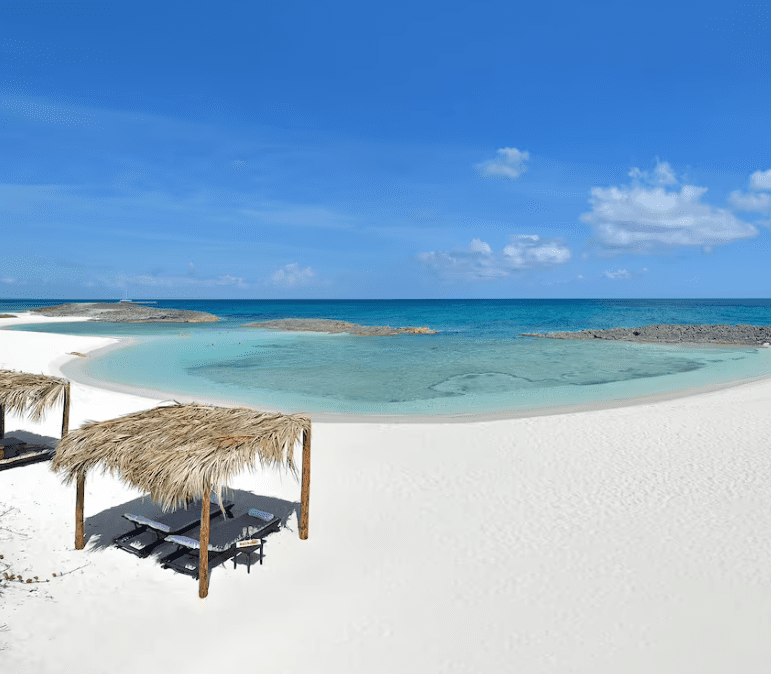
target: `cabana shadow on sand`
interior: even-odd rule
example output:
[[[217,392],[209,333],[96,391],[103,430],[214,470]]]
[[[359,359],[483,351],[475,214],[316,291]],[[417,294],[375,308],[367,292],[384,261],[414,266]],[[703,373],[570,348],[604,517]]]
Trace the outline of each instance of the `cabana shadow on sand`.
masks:
[[[20,440],[5,439],[5,413],[9,412],[21,415],[27,413],[32,420],[37,421],[43,418],[48,409],[63,401],[62,439],[67,435],[69,426],[70,392],[70,381],[54,377],[0,369],[0,470],[29,464],[49,460],[54,452],[51,447],[30,445]]]
[[[199,595],[202,599],[208,595],[209,495],[213,492],[220,498],[230,479],[245,469],[253,469],[258,461],[262,467],[286,468],[296,475],[297,469],[294,460],[294,445],[303,442],[299,538],[308,539],[311,421],[307,415],[268,413],[242,408],[226,408],[194,403],[184,404],[175,403],[109,420],[89,423],[65,436],[57,447],[51,470],[62,475],[66,484],[77,483],[75,548],[85,548],[83,511],[86,472],[98,467],[148,495],[166,511],[198,499],[202,502],[200,532]]]

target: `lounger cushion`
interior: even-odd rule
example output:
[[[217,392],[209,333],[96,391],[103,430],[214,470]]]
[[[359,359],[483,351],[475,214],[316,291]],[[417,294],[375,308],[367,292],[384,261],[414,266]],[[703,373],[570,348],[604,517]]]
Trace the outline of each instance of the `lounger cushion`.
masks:
[[[239,540],[251,537],[259,537],[279,528],[280,520],[273,515],[262,511],[256,511],[262,514],[258,518],[250,512],[233,519],[220,522],[211,528],[208,550],[214,552],[224,552],[230,549]],[[193,549],[200,549],[200,527],[197,527],[189,532],[190,536],[171,535],[164,539],[169,542]]]
[[[186,536],[176,535],[166,536],[165,541],[168,542],[175,543],[175,544],[194,549],[200,549],[200,541],[190,538]]]
[[[273,514],[253,508],[248,511],[248,514],[251,516],[269,522],[273,520],[275,516]]]
[[[200,502],[191,504],[187,509],[181,508],[174,511],[152,518],[132,513],[124,513],[124,518],[140,526],[145,526],[164,534],[169,534],[175,532],[180,533],[193,526],[200,521]],[[216,501],[211,500],[210,516],[215,517],[220,508]],[[227,510],[233,507],[233,501],[223,501],[223,507]]]
[[[167,524],[139,515],[128,513],[124,513],[124,518],[139,525],[144,525],[162,532],[167,533],[171,532],[171,527]]]

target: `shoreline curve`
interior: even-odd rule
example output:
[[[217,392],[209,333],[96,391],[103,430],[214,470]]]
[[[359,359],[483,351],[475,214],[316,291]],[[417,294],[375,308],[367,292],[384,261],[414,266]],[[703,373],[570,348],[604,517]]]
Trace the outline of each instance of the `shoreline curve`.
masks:
[[[368,414],[325,412],[305,412],[316,422],[339,423],[392,424],[420,424],[475,423],[585,413],[648,405],[704,395],[771,380],[771,375],[763,375],[756,377],[746,378],[649,395],[606,400],[574,405],[482,412],[438,414]],[[196,402],[207,404],[245,407],[270,412],[286,412],[274,406],[253,404],[231,399],[207,396],[196,396],[149,387],[135,386],[94,378],[84,372],[86,360],[76,357],[70,357],[58,367],[61,375],[75,382],[95,388],[153,399],[159,402],[175,400],[179,402]],[[99,358],[117,350],[131,347],[137,341],[130,337],[119,337],[115,343],[91,350],[87,355],[91,358]]]
[[[463,424],[490,422],[550,416],[578,414],[649,405],[716,393],[725,390],[753,385],[771,380],[771,374],[643,396],[607,400],[575,405],[483,412],[439,414],[367,414],[324,412],[308,412],[314,422],[356,424]],[[133,346],[137,340],[133,337],[98,337],[83,335],[86,341],[100,340],[101,346],[88,345],[79,347],[78,351],[88,354],[86,359],[69,353],[63,354],[49,364],[58,374],[76,383],[96,389],[137,396],[158,402],[176,400],[180,402],[197,402],[217,405],[240,406],[267,411],[284,411],[270,405],[256,405],[226,398],[188,395],[184,393],[118,383],[92,377],[83,371],[89,359],[98,358],[114,351]],[[21,315],[17,317],[23,320],[11,323],[20,327],[25,324],[86,321],[86,318],[48,318],[33,314]],[[73,337],[62,333],[47,333],[59,336]]]

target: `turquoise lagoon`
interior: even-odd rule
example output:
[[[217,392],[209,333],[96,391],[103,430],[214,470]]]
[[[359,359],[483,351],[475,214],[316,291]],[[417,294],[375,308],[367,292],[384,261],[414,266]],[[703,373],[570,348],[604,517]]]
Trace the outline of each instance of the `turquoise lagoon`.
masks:
[[[507,414],[541,413],[549,409],[616,404],[647,396],[668,395],[771,375],[771,348],[707,346],[703,347],[544,339],[521,336],[525,332],[635,326],[653,323],[732,323],[771,324],[771,303],[767,300],[536,300],[268,301],[211,300],[205,301],[158,301],[157,305],[208,311],[224,318],[218,323],[160,325],[76,323],[24,327],[20,329],[131,338],[131,345],[79,361],[68,374],[154,392],[158,397],[217,400],[291,412],[397,416]],[[276,332],[242,327],[247,322],[291,317],[337,318],[365,324],[428,325],[440,334],[379,337]],[[22,310],[30,305],[0,301],[0,310]]]

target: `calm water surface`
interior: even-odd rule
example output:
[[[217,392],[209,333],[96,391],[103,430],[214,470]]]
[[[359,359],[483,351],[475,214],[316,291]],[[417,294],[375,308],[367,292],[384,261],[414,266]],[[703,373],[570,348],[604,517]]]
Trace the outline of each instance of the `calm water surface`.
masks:
[[[597,403],[671,392],[771,374],[771,349],[681,346],[553,340],[525,337],[521,333],[637,326],[655,323],[714,323],[771,325],[771,300],[492,300],[312,301],[202,300],[158,301],[154,306],[208,311],[224,320],[207,324],[141,325],[80,322],[22,328],[28,330],[136,338],[135,345],[78,364],[87,376],[126,385],[294,411],[400,415],[502,412]],[[299,317],[339,319],[369,325],[427,325],[440,334],[373,337],[278,332],[243,328],[246,322]],[[33,307],[29,301],[0,301],[0,311],[24,310]]]

